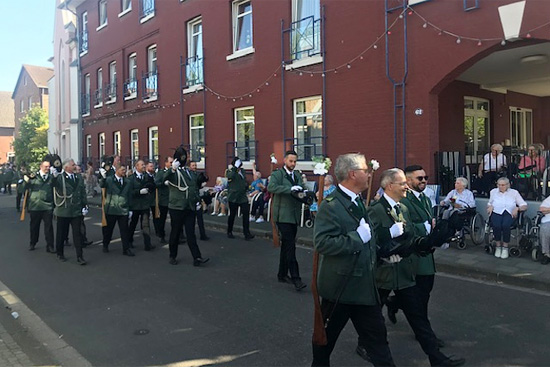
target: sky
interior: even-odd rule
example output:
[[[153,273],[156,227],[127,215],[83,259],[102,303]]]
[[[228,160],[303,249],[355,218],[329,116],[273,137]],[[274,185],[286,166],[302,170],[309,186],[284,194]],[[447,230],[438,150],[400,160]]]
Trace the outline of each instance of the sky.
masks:
[[[57,0],[0,0],[0,48],[2,55],[0,59],[0,91],[8,91],[13,92],[22,64],[27,64],[50,67],[54,66],[48,60],[53,54],[53,37],[55,6]]]

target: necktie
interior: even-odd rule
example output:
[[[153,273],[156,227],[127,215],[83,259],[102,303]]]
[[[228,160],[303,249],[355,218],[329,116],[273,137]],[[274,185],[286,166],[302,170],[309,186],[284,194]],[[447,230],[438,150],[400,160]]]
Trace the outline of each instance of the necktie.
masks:
[[[361,211],[362,212],[362,216],[364,216],[366,212],[366,209],[360,196],[358,196],[355,199],[355,203],[356,201],[357,205]]]
[[[119,178],[118,180],[121,186],[123,183],[123,182],[122,178]]]
[[[43,182],[44,181],[46,181],[46,175],[42,175]]]
[[[399,203],[396,203],[394,207],[395,211],[398,217],[401,214],[400,205]]]

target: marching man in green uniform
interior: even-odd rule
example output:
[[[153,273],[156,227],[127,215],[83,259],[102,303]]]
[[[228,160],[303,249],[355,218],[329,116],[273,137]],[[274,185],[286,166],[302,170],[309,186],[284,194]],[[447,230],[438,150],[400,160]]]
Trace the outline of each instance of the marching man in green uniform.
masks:
[[[144,242],[145,251],[150,251],[157,247],[151,244],[150,227],[150,223],[149,219],[150,215],[150,188],[150,181],[145,177],[146,173],[146,167],[143,160],[138,160],[134,166],[134,174],[129,179],[130,204],[129,207],[131,213],[130,217],[129,234],[130,247],[133,248],[133,244],[134,232],[141,218],[141,225]]]
[[[303,191],[305,188],[302,181],[301,172],[295,170],[297,159],[297,153],[292,150],[285,152],[284,161],[284,167],[273,172],[267,188],[270,193],[274,195],[272,203],[273,211],[273,220],[276,224],[281,236],[281,247],[278,276],[278,282],[294,284],[296,290],[300,291],[307,286],[301,280],[298,263],[296,257],[296,239],[298,223],[300,223],[302,203],[291,196],[291,192],[296,192]],[[245,212],[243,216],[249,216]],[[287,275],[290,271],[290,277]]]
[[[135,256],[130,247],[130,235],[128,223],[130,192],[130,185],[126,176],[126,168],[119,164],[115,169],[115,174],[107,177],[107,171],[103,168],[99,169],[102,177],[99,182],[101,187],[106,189],[106,198],[104,208],[107,225],[102,227],[103,237],[103,252],[109,252],[109,246],[115,225],[118,223],[123,250],[123,255],[130,256]]]
[[[50,173],[50,162],[46,159],[41,162],[39,172],[35,175],[24,175],[23,179],[26,184],[24,189],[28,190],[27,205],[27,209],[30,215],[30,243],[29,250],[34,250],[39,239],[40,225],[42,220],[44,224],[44,233],[47,245],[46,252],[54,253],[53,211],[54,204],[53,195],[53,185],[52,181],[53,177]]]
[[[320,256],[317,285],[322,301],[321,306],[327,341],[326,345],[313,345],[313,359],[312,366],[329,366],[331,353],[341,332],[350,318],[369,357],[374,366],[395,366],[387,340],[387,333],[375,281],[375,272],[377,260],[376,236],[372,237],[370,219],[359,194],[368,188],[369,173],[365,157],[361,154],[347,154],[338,157],[335,166],[335,174],[339,183],[338,188],[321,203],[316,217],[314,229],[314,245]],[[394,255],[389,261],[396,261],[400,259]]]
[[[376,277],[381,301],[388,304],[388,316],[392,321],[392,313],[397,307],[401,307],[418,341],[424,352],[429,358],[431,366],[460,366],[466,362],[463,358],[449,358],[439,350],[438,342],[425,313],[423,303],[415,283],[418,259],[414,252],[420,252],[425,253],[426,236],[418,235],[408,209],[401,201],[407,196],[408,187],[406,177],[403,171],[397,168],[393,168],[383,172],[380,179],[380,185],[384,191],[383,197],[370,207],[369,214],[373,224],[373,230],[379,246],[378,253],[380,257],[384,257],[386,253],[397,253],[398,261],[383,262],[377,267]],[[357,353],[365,358],[363,351],[369,347],[360,338]],[[392,290],[396,298],[388,298]]]
[[[73,234],[73,241],[77,256],[77,262],[81,265],[87,264],[83,257],[82,243],[81,222],[88,211],[84,178],[76,173],[76,165],[73,159],[68,159],[63,162],[63,170],[60,174],[54,167],[50,167],[50,172],[54,177],[53,181],[54,193],[54,213],[57,219],[56,244],[57,256],[60,261],[66,261],[64,254],[64,244],[65,240],[68,236],[69,226]]]
[[[249,206],[247,192],[249,185],[246,180],[246,174],[242,168],[243,164],[241,160],[236,156],[225,173],[228,180],[227,195],[230,212],[228,219],[227,237],[231,239],[235,238],[232,232],[235,219],[239,208],[241,209],[243,224],[243,231],[245,240],[250,240],[254,238],[249,229]]]
[[[158,196],[160,216],[158,220],[158,236],[162,245],[167,243],[166,239],[165,226],[166,221],[168,212],[169,198],[169,192],[168,181],[165,181],[164,177],[167,171],[171,169],[173,158],[167,155],[164,162],[164,169],[159,169],[159,171],[155,177],[155,182],[158,192]]]
[[[17,170],[15,174],[15,179],[17,184],[16,187],[16,208],[19,213],[21,210],[21,200],[25,192],[25,188],[26,184],[24,179],[24,175],[21,167],[21,169]]]

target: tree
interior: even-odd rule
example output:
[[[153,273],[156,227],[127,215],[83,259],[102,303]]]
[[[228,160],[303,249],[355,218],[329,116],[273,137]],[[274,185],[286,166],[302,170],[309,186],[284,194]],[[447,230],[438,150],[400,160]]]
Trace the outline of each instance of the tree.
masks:
[[[13,146],[15,153],[16,161],[18,165],[26,165],[33,170],[38,169],[40,162],[48,152],[47,144],[48,116],[46,111],[37,106],[29,110],[25,117],[20,120],[21,123],[18,137],[14,139]]]

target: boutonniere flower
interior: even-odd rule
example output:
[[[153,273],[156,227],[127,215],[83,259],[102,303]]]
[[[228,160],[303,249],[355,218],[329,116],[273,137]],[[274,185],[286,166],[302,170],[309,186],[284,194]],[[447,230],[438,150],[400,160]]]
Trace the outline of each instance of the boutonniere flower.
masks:
[[[387,211],[388,214],[392,216],[393,220],[397,223],[401,222],[405,222],[402,212],[399,213],[399,216],[396,212],[394,208],[388,208]]]
[[[458,198],[456,195],[452,197],[451,196],[450,200],[453,205],[457,200]]]
[[[274,153],[271,153],[270,158],[272,164],[277,164],[278,162],[276,158]]]
[[[372,169],[374,171],[378,170],[380,167],[380,165],[378,161],[373,159],[374,160],[371,160],[368,164]]]
[[[332,164],[332,161],[327,156],[326,158],[322,157],[314,157],[312,162],[315,162],[313,171],[315,175],[326,175]]]

